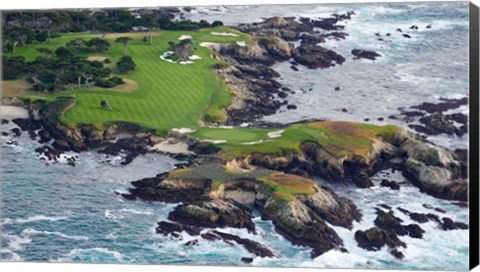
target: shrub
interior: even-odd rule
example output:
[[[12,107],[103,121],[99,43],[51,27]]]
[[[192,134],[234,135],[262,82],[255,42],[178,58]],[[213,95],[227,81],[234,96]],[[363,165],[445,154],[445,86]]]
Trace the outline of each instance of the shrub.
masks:
[[[66,47],[62,46],[63,47],[60,47],[55,50],[55,54],[60,58],[64,59],[68,59],[73,57],[73,51],[70,49]]]
[[[3,79],[6,80],[13,80],[18,78],[23,75],[26,68],[25,59],[23,56],[18,56],[14,57],[4,57],[2,62],[4,63],[2,64],[3,70]]]
[[[124,83],[123,79],[115,76],[115,77],[110,78],[106,79],[98,79],[95,83],[96,86],[104,88],[111,88],[119,85]]]
[[[132,58],[129,56],[123,56],[117,63],[117,68],[119,73],[124,74],[129,72],[135,70],[136,65]]]
[[[111,62],[112,61],[108,58],[106,58],[103,62],[106,64],[110,64]]]

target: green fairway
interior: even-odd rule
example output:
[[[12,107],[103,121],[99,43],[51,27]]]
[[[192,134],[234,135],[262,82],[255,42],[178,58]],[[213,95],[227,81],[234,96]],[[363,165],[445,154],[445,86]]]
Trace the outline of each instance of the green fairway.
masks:
[[[124,44],[114,42],[115,38],[124,35],[132,35],[133,39],[129,44],[128,53],[137,64],[136,70],[130,74],[120,76],[138,83],[138,87],[131,93],[103,90],[98,88],[75,90],[76,86],[72,86],[72,90],[67,91],[56,94],[44,95],[45,99],[51,100],[59,96],[71,96],[76,98],[77,102],[76,106],[66,112],[61,121],[70,124],[99,124],[120,121],[134,123],[163,132],[175,127],[198,127],[201,119],[206,115],[208,120],[220,120],[224,119],[223,109],[231,103],[231,94],[223,80],[216,75],[211,66],[221,61],[210,58],[212,53],[209,49],[199,46],[200,42],[232,43],[239,41],[247,41],[249,37],[239,33],[239,36],[224,36],[212,35],[211,32],[236,32],[226,27],[193,31],[161,31],[154,34],[152,46],[142,40],[144,33],[107,34],[106,38],[111,44],[110,50],[103,54],[95,54],[94,57],[107,57],[115,64],[122,56]],[[200,56],[202,60],[197,60],[192,64],[185,65],[161,61],[160,56],[167,50],[169,41],[177,42],[180,35],[188,35],[192,36],[194,44],[193,54]],[[35,59],[39,54],[36,49],[42,47],[53,49],[63,45],[69,41],[78,38],[87,39],[101,35],[84,34],[67,34],[59,38],[52,39],[51,43],[37,43],[17,48],[15,55],[7,52],[6,56],[19,55],[23,56],[29,61]],[[100,107],[101,100],[109,100],[112,111],[105,110]]]
[[[220,156],[227,159],[240,158],[245,157],[254,152],[258,152],[266,154],[283,155],[290,153],[299,153],[301,144],[306,141],[313,141],[323,146],[325,150],[338,157],[353,154],[366,158],[371,150],[373,138],[383,136],[391,136],[397,133],[398,128],[392,125],[382,126],[378,126],[366,124],[346,122],[312,122],[314,123],[295,124],[287,126],[283,128],[271,129],[257,129],[237,128],[233,129],[225,128],[201,128],[190,135],[207,140],[223,140],[227,142],[218,142],[216,145],[222,148]]]

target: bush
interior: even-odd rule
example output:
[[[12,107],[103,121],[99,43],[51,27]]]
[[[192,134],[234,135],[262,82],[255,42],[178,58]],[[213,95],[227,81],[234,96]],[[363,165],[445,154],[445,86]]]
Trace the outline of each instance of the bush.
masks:
[[[130,56],[123,56],[117,63],[117,68],[119,73],[124,74],[129,72],[135,70],[136,65],[133,60]]]
[[[13,80],[18,78],[23,75],[26,68],[25,59],[23,56],[19,56],[15,57],[4,57],[2,62],[3,72],[3,79],[6,80]]]
[[[95,83],[96,86],[104,88],[110,88],[123,84],[124,82],[122,78],[116,76],[111,78],[105,79],[98,79]]]
[[[60,47],[55,50],[55,54],[60,58],[65,59],[69,59],[73,57],[73,51],[70,49],[66,47],[62,46],[63,47]]]
[[[125,83],[123,82],[125,81],[121,78],[117,76],[113,76],[115,77],[110,78],[110,82],[111,81],[117,84],[118,85]]]
[[[223,22],[221,21],[215,20],[217,21],[215,21],[211,23],[211,27],[216,27],[223,26]]]
[[[211,66],[212,69],[217,70],[228,68],[230,66],[226,63],[222,63],[224,62],[220,63],[216,63]]]
[[[106,58],[103,62],[106,64],[110,64],[111,62],[112,61],[108,58]]]
[[[121,77],[114,76],[114,77],[109,78],[105,78],[97,79],[96,83],[95,81],[95,86],[97,86],[103,88],[111,88],[119,85],[125,83]]]
[[[48,38],[46,33],[44,32],[41,32],[37,33],[35,37],[37,41],[42,42],[46,41],[47,39]]]

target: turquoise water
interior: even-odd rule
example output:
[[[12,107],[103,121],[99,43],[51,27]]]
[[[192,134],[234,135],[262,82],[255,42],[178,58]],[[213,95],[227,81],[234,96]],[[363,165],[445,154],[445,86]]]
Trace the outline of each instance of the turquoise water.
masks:
[[[208,242],[201,239],[198,247],[184,247],[185,243],[193,238],[185,234],[182,241],[169,239],[155,234],[154,229],[158,221],[165,220],[175,205],[123,200],[114,192],[125,192],[130,186],[129,182],[173,169],[176,160],[160,154],[150,154],[137,158],[130,165],[121,166],[118,158],[109,158],[91,151],[79,154],[79,166],[71,167],[64,162],[47,165],[37,157],[34,151],[39,144],[32,142],[24,132],[17,147],[5,144],[11,137],[1,137],[2,207],[2,235],[0,260],[20,261],[168,264],[241,265],[240,257],[254,257],[241,247],[233,247],[222,242]],[[468,41],[466,41],[468,4],[449,4],[401,5],[331,5],[312,7],[291,6],[283,7],[241,7],[201,14],[210,18],[225,18],[231,22],[254,21],[260,18],[276,15],[295,16],[324,16],[334,12],[357,11],[355,19],[346,26],[350,36],[346,41],[326,43],[338,51],[348,53],[353,47],[378,50],[385,57],[374,63],[363,61],[348,62],[333,69],[312,71],[302,70],[301,74],[279,67],[283,82],[297,88],[313,84],[315,92],[298,94],[288,97],[298,105],[298,111],[277,114],[271,117],[273,121],[294,121],[307,117],[326,118],[355,121],[360,118],[391,114],[398,106],[410,106],[426,101],[435,101],[441,96],[457,97],[468,93]],[[253,266],[412,269],[464,270],[468,268],[468,231],[440,231],[434,223],[421,224],[427,232],[422,240],[401,237],[409,245],[403,252],[406,257],[401,261],[397,260],[384,249],[378,252],[368,252],[357,247],[353,237],[355,231],[373,226],[375,204],[386,204],[419,212],[432,212],[421,205],[427,204],[447,210],[445,216],[468,223],[468,210],[420,193],[418,189],[406,183],[399,192],[377,187],[362,189],[347,187],[334,187],[335,191],[353,200],[364,214],[364,221],[355,225],[353,231],[334,227],[343,240],[349,253],[330,251],[314,260],[309,257],[310,250],[292,245],[275,232],[270,222],[261,220],[258,213],[254,219],[259,235],[250,234],[243,230],[231,229],[226,231],[260,242],[271,248],[278,257],[270,259],[255,258]],[[391,43],[380,45],[370,34],[377,32],[394,32],[395,28],[417,24],[424,27],[428,23],[434,24],[431,31],[421,30],[410,40],[397,39]],[[438,144],[451,147],[464,146],[466,138],[441,137],[430,139]],[[335,109],[347,106],[357,103],[353,114],[338,113]],[[341,82],[343,94],[327,93]],[[412,221],[399,212],[395,213],[409,225]],[[13,128],[12,123],[0,126],[1,132]],[[404,179],[397,171],[392,178],[403,183]],[[346,82],[352,82],[358,89],[350,88]],[[297,77],[297,86],[288,77]],[[374,182],[379,183],[380,175]]]

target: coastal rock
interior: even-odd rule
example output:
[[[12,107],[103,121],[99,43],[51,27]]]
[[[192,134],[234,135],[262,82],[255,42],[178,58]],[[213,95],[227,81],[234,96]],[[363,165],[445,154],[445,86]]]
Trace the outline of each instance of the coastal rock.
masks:
[[[391,189],[394,190],[400,190],[400,186],[397,182],[393,181],[390,181],[386,179],[383,179],[380,184],[382,187],[386,187]]]
[[[355,57],[359,59],[362,58],[371,60],[375,60],[377,57],[381,57],[381,55],[373,51],[364,50],[360,49],[353,49],[351,52]]]
[[[355,238],[358,246],[369,251],[377,251],[386,245],[391,249],[390,253],[397,258],[402,259],[404,254],[395,249],[401,247],[406,247],[406,244],[397,238],[396,234],[388,233],[378,228],[374,227],[364,231],[358,230],[355,234]]]
[[[236,242],[237,244],[242,245],[245,249],[251,253],[256,255],[256,256],[264,258],[267,257],[273,257],[275,256],[272,250],[257,242],[248,239],[242,238],[236,235],[231,234],[218,231],[212,231],[213,234],[218,236],[224,240],[225,242],[232,241]]]
[[[160,177],[149,178],[131,183],[136,187],[129,190],[130,198],[137,198],[148,201],[158,201],[170,203],[189,202],[196,201],[202,199],[211,188],[211,180],[207,179],[164,179]]]
[[[324,43],[326,42],[325,37],[324,37],[320,35],[314,35],[303,33],[300,37],[302,46],[303,45],[310,45],[314,46],[320,43]]]
[[[288,43],[288,42],[276,36],[273,36],[273,35],[266,38],[259,39],[259,45],[265,48],[268,53],[273,57],[280,60],[286,60],[290,59],[292,55],[291,50],[293,49],[293,45]]]
[[[425,133],[428,135],[437,135],[443,133],[450,135],[452,135],[456,133],[456,129],[453,123],[453,122],[447,120],[447,118],[440,112],[438,112],[431,115],[423,117],[419,119],[419,122],[425,125],[425,127],[423,131],[421,131]]]
[[[408,234],[408,232],[402,224],[404,222],[399,218],[394,216],[392,211],[387,213],[380,210],[377,210],[377,217],[374,222],[377,227],[389,232],[393,232],[401,236]]]
[[[216,199],[206,202],[184,204],[177,206],[169,215],[170,220],[196,226],[212,228],[222,227],[246,228],[249,232],[256,233],[254,224],[251,219],[252,217],[248,208],[232,200]]]
[[[355,205],[351,200],[338,196],[329,188],[321,186],[315,185],[316,194],[304,197],[298,197],[306,206],[319,215],[325,220],[331,224],[337,226],[341,226],[350,229],[353,227],[353,221],[360,222],[362,215]]]
[[[181,232],[185,232],[192,236],[196,236],[200,235],[201,229],[194,226],[180,224],[168,222],[166,221],[157,222],[156,233],[161,234],[165,236],[172,235],[178,238]]]
[[[333,51],[320,46],[307,45],[303,45],[298,47],[293,50],[293,57],[298,63],[306,66],[311,69],[322,68],[326,68],[334,66],[337,64],[341,64],[345,61],[344,57]]]
[[[308,246],[314,249],[311,254],[312,258],[316,257],[331,249],[338,248],[343,245],[343,242],[333,229],[327,226],[323,220],[314,212],[301,202],[297,200],[285,202],[276,200],[270,197],[261,208],[263,218],[272,221],[278,232],[295,245],[299,245]]]
[[[425,232],[419,225],[415,224],[412,224],[405,226],[406,231],[407,230],[409,236],[413,238],[421,239],[423,236],[423,235]]]

